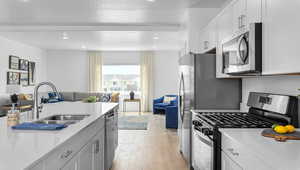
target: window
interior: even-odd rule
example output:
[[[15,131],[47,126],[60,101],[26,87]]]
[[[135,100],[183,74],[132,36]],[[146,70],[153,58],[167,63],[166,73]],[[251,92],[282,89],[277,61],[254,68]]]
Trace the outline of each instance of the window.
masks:
[[[102,67],[103,81],[103,87],[104,91],[109,92],[119,92],[122,94],[126,94],[126,95],[130,93],[130,91],[134,91],[138,95],[140,91],[140,66],[138,65],[105,65]]]

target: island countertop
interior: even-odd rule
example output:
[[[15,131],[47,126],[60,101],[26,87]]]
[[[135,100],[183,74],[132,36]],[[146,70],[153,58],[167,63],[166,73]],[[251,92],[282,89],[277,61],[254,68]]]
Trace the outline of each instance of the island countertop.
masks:
[[[22,130],[12,130],[11,127],[7,126],[7,121],[6,117],[0,118],[0,170],[21,170],[26,168],[32,164],[36,162],[44,156],[62,144],[73,136],[92,123],[101,117],[114,108],[119,105],[116,103],[93,103],[71,102],[60,102],[62,103],[48,104],[44,105],[44,109],[40,115],[41,118],[53,115],[62,114],[89,114],[90,116],[86,118],[75,124],[69,126],[63,130],[55,131]],[[29,117],[25,115],[22,121],[32,121]]]

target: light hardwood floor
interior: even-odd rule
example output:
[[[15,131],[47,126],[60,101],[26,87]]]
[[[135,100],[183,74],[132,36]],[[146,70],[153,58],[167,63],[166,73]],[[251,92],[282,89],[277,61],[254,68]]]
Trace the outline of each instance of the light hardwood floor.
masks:
[[[186,163],[179,152],[178,145],[178,139],[176,130],[169,130],[165,128],[165,117],[162,115],[154,115],[151,113],[141,113],[144,114],[149,115],[148,130],[119,130],[119,145],[116,152],[115,161],[114,159],[112,170],[188,170]],[[134,115],[134,114],[139,115],[136,113],[125,113],[127,114]]]

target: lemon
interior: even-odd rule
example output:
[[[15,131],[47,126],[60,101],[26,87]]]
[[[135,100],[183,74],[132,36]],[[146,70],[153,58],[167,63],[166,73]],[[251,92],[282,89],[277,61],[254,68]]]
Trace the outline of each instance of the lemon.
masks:
[[[284,126],[279,125],[275,127],[274,130],[276,132],[282,134],[284,134],[288,132],[288,129]]]
[[[272,129],[275,129],[276,126],[278,126],[278,124],[273,124],[272,127]]]
[[[295,131],[295,127],[292,125],[286,125],[285,127],[288,131],[288,133],[291,133]]]

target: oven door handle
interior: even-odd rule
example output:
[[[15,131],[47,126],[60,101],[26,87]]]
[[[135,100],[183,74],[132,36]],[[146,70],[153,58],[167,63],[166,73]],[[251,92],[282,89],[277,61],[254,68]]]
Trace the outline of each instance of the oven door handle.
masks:
[[[213,143],[212,145],[212,141],[209,141],[203,138],[198,134],[197,134],[198,133],[200,132],[197,132],[196,134],[197,138],[202,142],[211,147],[212,147]],[[209,138],[210,140],[212,139],[210,138]]]

